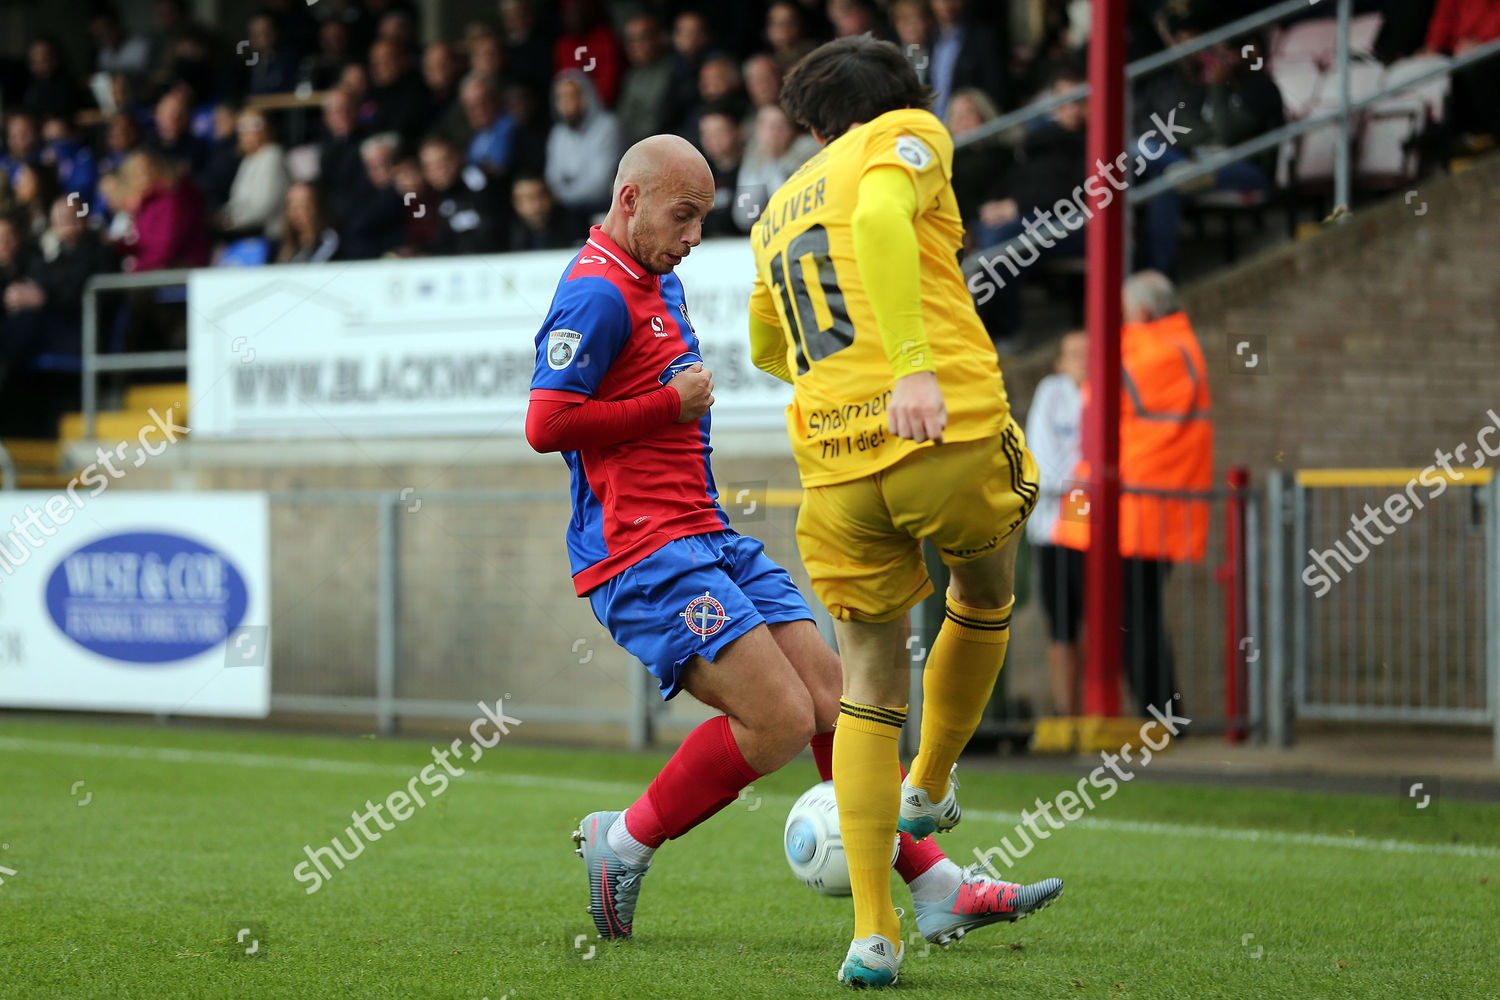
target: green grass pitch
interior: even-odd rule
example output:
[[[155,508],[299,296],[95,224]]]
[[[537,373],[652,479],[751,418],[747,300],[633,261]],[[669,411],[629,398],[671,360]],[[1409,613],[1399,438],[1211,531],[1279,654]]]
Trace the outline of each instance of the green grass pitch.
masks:
[[[817,779],[809,758],[794,763],[687,837],[664,848],[643,889],[632,942],[594,942],[584,875],[568,835],[584,812],[628,804],[665,757],[499,745],[311,894],[291,875],[306,845],[326,844],[368,800],[383,800],[431,762],[430,741],[315,737],[174,727],[13,719],[0,722],[0,869],[0,997],[4,1000],[313,1000],[595,998],[796,998],[844,995],[834,978],[853,926],[848,901],[820,898],[793,880],[782,857],[781,831],[790,802]],[[1051,909],[1018,924],[984,928],[945,952],[910,937],[896,994],[940,998],[1497,998],[1500,987],[1500,809],[1443,800],[1430,812],[1403,811],[1396,797],[1357,797],[1152,783],[1147,773],[1036,848],[1014,871],[1023,879],[1059,874],[1068,889]],[[963,767],[964,823],[940,842],[961,863],[1012,830],[1016,812],[1077,780]]]

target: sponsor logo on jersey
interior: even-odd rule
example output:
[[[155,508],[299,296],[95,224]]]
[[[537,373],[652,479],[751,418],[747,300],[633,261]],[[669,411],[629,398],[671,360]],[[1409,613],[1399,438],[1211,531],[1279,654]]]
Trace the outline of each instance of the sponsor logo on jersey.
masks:
[[[723,606],[706,591],[704,595],[696,597],[689,602],[684,612],[680,613],[689,629],[704,640],[720,631],[724,624],[732,619],[725,614]]]
[[[900,158],[914,168],[920,170],[928,166],[933,161],[933,154],[926,144],[916,137],[908,134],[903,134],[896,139],[895,150]]]
[[[695,364],[701,364],[703,360],[700,355],[694,352],[688,352],[678,356],[663,369],[658,380],[663,385],[669,383],[673,377]]]
[[[550,369],[561,370],[567,367],[575,357],[578,346],[581,342],[581,333],[566,329],[556,329],[549,333],[547,344],[547,359]]]
[[[667,336],[665,329],[663,317],[653,314],[650,318],[650,325],[653,332],[656,337],[663,338]]]
[[[595,255],[581,256],[578,260],[578,265],[595,264],[603,264],[607,263],[606,258]]]

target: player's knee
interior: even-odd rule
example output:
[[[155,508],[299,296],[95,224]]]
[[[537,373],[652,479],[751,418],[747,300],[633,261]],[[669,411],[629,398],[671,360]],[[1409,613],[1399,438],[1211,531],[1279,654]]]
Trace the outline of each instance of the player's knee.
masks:
[[[768,741],[774,745],[778,756],[782,757],[783,762],[790,760],[803,750],[818,729],[818,716],[812,695],[805,689],[790,693],[773,717],[774,730]]]

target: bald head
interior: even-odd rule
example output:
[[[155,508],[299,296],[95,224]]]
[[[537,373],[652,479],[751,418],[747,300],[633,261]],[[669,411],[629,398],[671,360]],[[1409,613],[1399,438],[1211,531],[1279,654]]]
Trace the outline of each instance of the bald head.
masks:
[[[690,143],[677,135],[651,136],[632,145],[621,158],[613,186],[612,204],[603,226],[604,232],[652,274],[669,273],[701,240],[703,219],[713,209],[715,190],[712,172],[704,156]]]
[[[644,193],[654,193],[664,188],[670,190],[681,184],[705,186],[711,191],[713,187],[712,173],[704,156],[688,140],[676,135],[662,134],[647,137],[637,142],[626,151],[620,160],[613,186],[616,197],[625,184],[635,184]]]

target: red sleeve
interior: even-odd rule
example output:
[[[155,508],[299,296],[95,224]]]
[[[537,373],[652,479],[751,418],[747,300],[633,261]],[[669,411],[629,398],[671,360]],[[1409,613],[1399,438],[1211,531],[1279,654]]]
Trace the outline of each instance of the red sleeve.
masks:
[[[669,385],[641,396],[617,401],[600,401],[574,393],[537,389],[531,392],[526,425],[526,438],[537,452],[571,451],[608,446],[632,439],[663,424],[675,421],[681,412],[681,403],[677,390]]]
[[[1482,43],[1487,43],[1500,37],[1500,4],[1493,4],[1486,13],[1477,32],[1478,40]]]
[[[1425,43],[1425,47],[1436,52],[1450,53],[1457,41],[1457,24],[1460,0],[1438,0],[1438,4],[1431,17]]]

